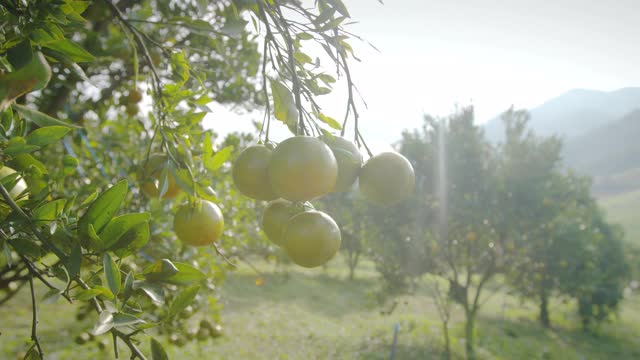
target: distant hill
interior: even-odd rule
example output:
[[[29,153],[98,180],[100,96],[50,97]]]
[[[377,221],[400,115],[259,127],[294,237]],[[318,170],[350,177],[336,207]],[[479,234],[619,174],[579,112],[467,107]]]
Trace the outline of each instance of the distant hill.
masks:
[[[530,125],[539,135],[549,135],[556,134],[561,136],[567,141],[586,134],[595,129],[617,120],[635,110],[640,108],[640,87],[629,87],[609,92],[580,89],[571,90],[530,110],[531,119]],[[504,136],[504,128],[498,116],[488,122],[485,126],[485,131],[490,141],[501,142]]]
[[[580,172],[598,177],[609,178],[617,176],[620,183],[626,179],[635,178],[639,181],[636,186],[640,188],[640,174],[634,169],[640,169],[640,110],[636,110],[620,118],[597,127],[580,136],[569,139],[565,142],[564,159],[568,165]]]

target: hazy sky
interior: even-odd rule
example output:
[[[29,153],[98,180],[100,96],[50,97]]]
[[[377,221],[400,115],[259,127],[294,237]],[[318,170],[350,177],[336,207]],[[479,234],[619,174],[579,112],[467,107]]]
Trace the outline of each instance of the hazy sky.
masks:
[[[477,122],[484,122],[513,104],[517,107],[533,107],[572,88],[607,90],[640,85],[640,0],[597,1],[593,0],[556,0],[552,1],[516,0],[386,0],[383,6],[376,0],[343,0],[350,10],[353,20],[360,22],[350,29],[374,44],[381,52],[377,52],[366,45],[353,43],[362,62],[353,64],[353,77],[369,106],[360,110],[363,131],[370,142],[381,145],[397,140],[402,129],[420,126],[423,113],[446,115],[457,105],[475,104]],[[235,118],[229,129],[248,128],[251,119],[260,119],[260,114],[237,117],[219,108],[213,108],[218,112],[207,119],[209,125],[224,131],[218,120]],[[344,91],[324,96],[325,112],[336,118],[342,118],[344,111]]]

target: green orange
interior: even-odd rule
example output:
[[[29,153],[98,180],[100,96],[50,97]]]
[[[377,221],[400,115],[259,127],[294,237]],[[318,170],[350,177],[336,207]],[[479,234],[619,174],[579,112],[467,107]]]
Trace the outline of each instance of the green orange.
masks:
[[[384,206],[393,206],[405,200],[410,196],[414,189],[415,183],[415,176],[413,168],[411,164],[405,157],[398,153],[394,152],[384,152],[369,159],[361,169],[359,177],[359,187],[361,192],[367,200],[377,205]]]
[[[283,141],[274,149],[268,168],[269,179],[274,193],[280,197],[292,201],[308,201],[333,191],[338,177],[338,167],[336,159],[331,150],[324,142],[317,138],[306,136],[294,136]]]
[[[173,227],[177,236],[184,244],[192,246],[204,246],[211,245],[221,237],[224,227],[224,218],[218,206],[210,201],[198,199],[192,204],[185,204],[181,206],[175,214]]]
[[[291,217],[301,212],[293,203],[283,199],[279,199],[270,202],[265,208],[263,212],[262,223],[261,221],[262,228],[270,241],[277,245],[282,245],[284,232],[286,225]]]
[[[342,137],[333,137],[323,136],[322,139],[332,150],[337,162],[338,168],[338,176],[333,192],[344,192],[350,190],[352,186],[357,179],[363,160],[362,155],[354,143]]]
[[[309,268],[317,267],[326,263],[336,254],[340,247],[341,241],[341,234],[338,226],[332,218],[324,212],[316,211],[308,211],[293,216],[287,223],[284,233],[283,247],[291,260],[298,265]]]
[[[272,150],[263,145],[255,145],[246,148],[240,153],[233,163],[232,174],[233,182],[240,192],[246,196],[258,200],[273,200],[278,197],[272,190],[269,178],[268,171],[269,164],[272,156]]]

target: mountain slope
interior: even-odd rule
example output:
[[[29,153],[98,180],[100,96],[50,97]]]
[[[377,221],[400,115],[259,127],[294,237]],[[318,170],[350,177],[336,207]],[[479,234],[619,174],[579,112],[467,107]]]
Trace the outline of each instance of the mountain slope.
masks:
[[[636,110],[619,119],[598,127],[589,131],[584,135],[567,140],[565,144],[565,163],[580,172],[595,176],[608,176],[640,167],[640,110]]]
[[[541,135],[548,135],[557,134],[568,140],[587,134],[591,130],[605,125],[635,110],[640,108],[640,87],[629,87],[609,92],[580,89],[571,90],[530,110],[531,119],[530,124],[531,128]],[[504,136],[504,129],[499,116],[488,122],[485,126],[485,131],[489,139],[495,142],[501,141]]]

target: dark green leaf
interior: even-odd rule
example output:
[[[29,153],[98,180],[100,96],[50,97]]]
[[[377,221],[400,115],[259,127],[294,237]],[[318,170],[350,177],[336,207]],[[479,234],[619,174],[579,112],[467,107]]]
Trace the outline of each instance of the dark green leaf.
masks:
[[[113,248],[114,253],[120,257],[124,257],[133,254],[137,250],[143,247],[148,242],[150,234],[149,225],[148,221],[135,225],[126,232],[112,248]]]
[[[160,342],[158,342],[155,338],[151,337],[150,340],[151,356],[152,360],[168,360],[169,358],[166,352]]]
[[[115,217],[111,220],[99,235],[104,242],[105,249],[114,249],[119,248],[115,246],[119,241],[121,237],[136,225],[150,221],[150,213],[132,213],[130,214],[126,214]]]
[[[119,294],[121,287],[121,276],[118,265],[116,263],[110,255],[111,254],[106,253],[103,257],[103,265],[105,278],[108,286],[115,297]]]
[[[78,242],[72,249],[71,254],[67,260],[67,265],[66,265],[68,273],[71,278],[75,278],[80,272],[81,265],[82,259],[82,251],[81,247]]]
[[[120,207],[128,190],[128,184],[126,180],[122,180],[100,195],[89,207],[85,214],[80,219],[78,222],[78,231],[81,236],[85,236],[89,235],[89,226],[92,225],[97,233],[100,233],[111,220]],[[97,250],[101,249],[93,249]]]
[[[43,252],[40,246],[30,239],[22,237],[18,238],[13,238],[8,241],[11,246],[14,250],[20,254],[36,259],[40,258]]]
[[[145,269],[144,273],[145,277],[149,280],[156,281],[165,279],[170,277],[178,273],[178,269],[171,260],[167,259],[162,259],[157,261],[152,265],[146,269]]]
[[[130,271],[125,278],[125,280],[123,288],[123,295],[125,299],[129,297],[131,294],[133,290],[133,284],[135,279],[135,275],[133,271]]]
[[[174,300],[170,305],[169,310],[167,314],[167,318],[171,318],[178,314],[194,301],[195,298],[201,287],[197,285],[185,289],[176,296]]]

